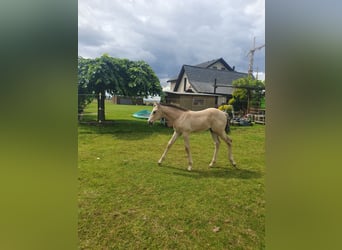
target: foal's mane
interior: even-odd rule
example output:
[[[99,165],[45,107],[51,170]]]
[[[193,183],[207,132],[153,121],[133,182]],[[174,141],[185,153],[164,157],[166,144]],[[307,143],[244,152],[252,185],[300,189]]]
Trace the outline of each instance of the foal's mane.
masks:
[[[164,103],[160,103],[160,105],[169,107],[177,109],[183,111],[188,111],[190,110],[176,105]]]

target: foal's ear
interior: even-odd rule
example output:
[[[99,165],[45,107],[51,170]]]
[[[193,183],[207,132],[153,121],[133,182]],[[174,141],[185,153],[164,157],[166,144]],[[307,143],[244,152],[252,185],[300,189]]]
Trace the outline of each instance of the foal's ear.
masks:
[[[154,102],[153,107],[159,106],[160,104],[156,102]]]

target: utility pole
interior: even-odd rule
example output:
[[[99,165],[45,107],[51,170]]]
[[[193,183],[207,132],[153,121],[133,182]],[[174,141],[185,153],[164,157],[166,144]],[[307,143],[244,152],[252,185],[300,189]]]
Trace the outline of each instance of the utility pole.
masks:
[[[256,74],[256,80],[258,80],[258,67],[257,65]]]
[[[254,54],[256,50],[259,50],[263,48],[264,46],[265,48],[265,44],[262,45],[257,47],[255,46],[256,38],[257,37],[254,37],[253,44],[253,48],[251,49],[247,55],[248,57],[249,55],[249,63],[248,76],[251,76],[253,73]]]

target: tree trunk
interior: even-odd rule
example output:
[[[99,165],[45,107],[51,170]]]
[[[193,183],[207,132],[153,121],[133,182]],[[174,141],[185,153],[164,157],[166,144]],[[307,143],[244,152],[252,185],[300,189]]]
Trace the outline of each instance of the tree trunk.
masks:
[[[100,124],[103,121],[105,121],[105,91],[101,91],[101,93],[100,91],[97,98],[98,108],[98,113],[97,120]]]

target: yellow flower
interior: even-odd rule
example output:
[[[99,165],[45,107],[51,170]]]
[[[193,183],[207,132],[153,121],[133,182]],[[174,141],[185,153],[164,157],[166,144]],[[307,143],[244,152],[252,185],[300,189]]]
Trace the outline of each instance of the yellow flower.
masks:
[[[226,112],[230,111],[230,113],[233,109],[232,105],[230,105],[224,104],[226,105],[222,105],[217,108],[220,110]]]

